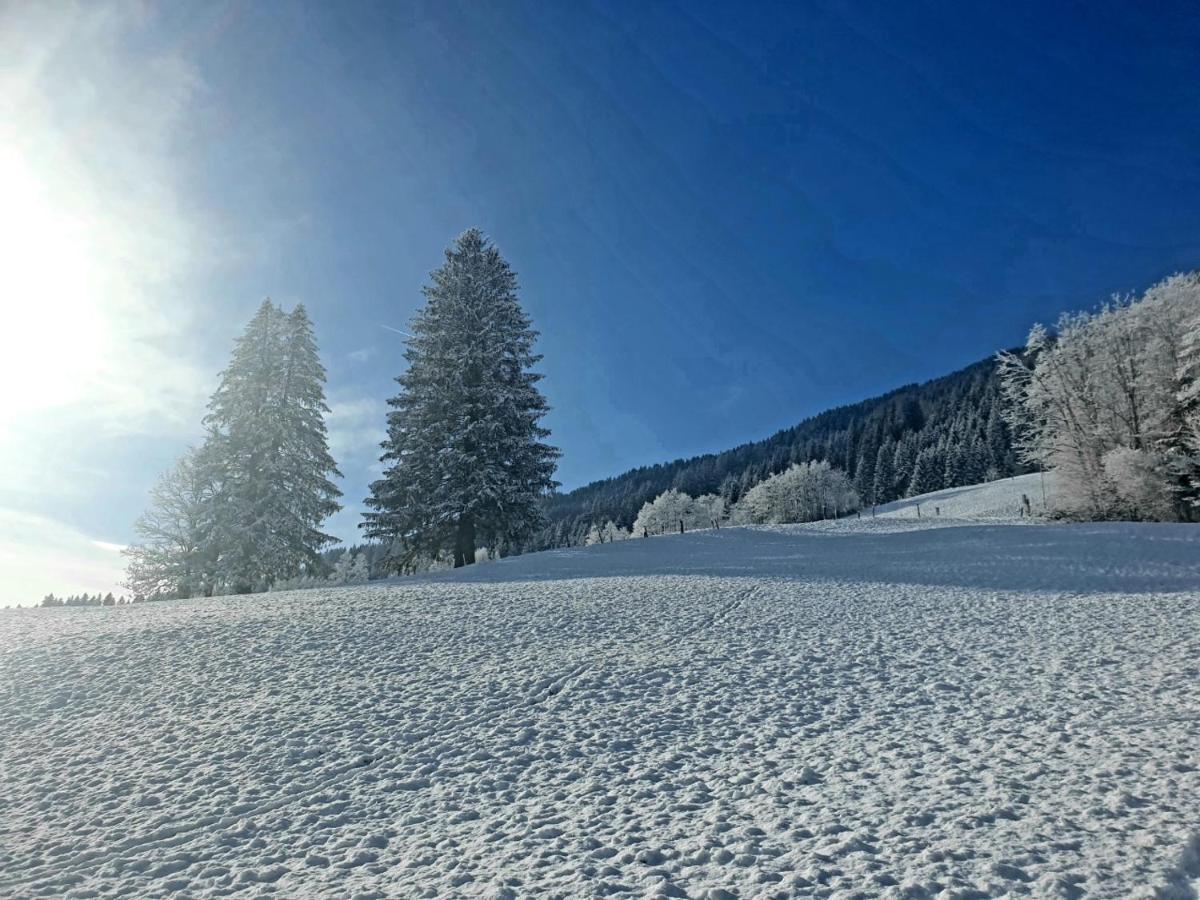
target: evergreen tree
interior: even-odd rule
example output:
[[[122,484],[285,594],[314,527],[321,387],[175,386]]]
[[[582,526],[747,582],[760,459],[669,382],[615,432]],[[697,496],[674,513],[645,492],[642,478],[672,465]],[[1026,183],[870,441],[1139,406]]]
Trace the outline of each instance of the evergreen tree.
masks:
[[[824,412],[770,437],[721,452],[636,469],[544,500],[549,525],[521,545],[524,550],[563,546],[585,539],[589,526],[610,518],[620,527],[630,527],[642,506],[671,487],[696,496],[718,492],[731,504],[738,503],[754,486],[796,464],[823,460],[839,466],[855,448],[854,481],[858,487],[866,446],[888,447],[886,465],[875,452],[874,466],[885,474],[871,479],[875,503],[884,503],[904,495],[919,449],[928,446],[945,449],[978,439],[981,452],[988,457],[976,478],[964,473],[960,483],[974,483],[986,477],[1004,477],[1028,470],[1014,453],[1009,432],[1003,420],[991,416],[999,404],[999,375],[993,360],[987,360],[923,385],[910,385],[876,398]],[[969,450],[964,452],[962,472],[972,469]]]
[[[881,445],[877,454],[874,472],[873,502],[877,504],[889,502],[896,498],[895,478],[893,466],[893,458],[895,454],[895,447],[893,442],[889,440]]]
[[[986,429],[986,440],[988,459],[988,464],[985,469],[990,467],[1000,474],[1011,471],[1015,465],[1015,456],[1012,450],[1012,444],[1001,412],[1002,404],[998,402],[993,402],[988,417]]]
[[[473,562],[477,545],[507,545],[531,535],[544,522],[540,498],[557,484],[552,480],[558,451],[543,442],[549,432],[538,423],[549,409],[536,384],[542,377],[529,369],[542,358],[532,351],[537,334],[518,303],[516,276],[494,246],[478,229],[470,229],[457,239],[423,291],[427,303],[416,316],[406,351],[407,371],[397,378],[402,391],[389,401],[388,432],[382,460],[387,467],[383,478],[372,485],[363,527],[369,537],[389,541],[400,550],[392,565],[402,566],[417,555],[435,556],[451,550],[456,567]]]
[[[944,465],[941,484],[945,487],[951,487],[973,483],[966,480],[969,465],[966,455],[967,449],[963,442],[959,440],[954,442],[944,455]]]
[[[905,432],[897,442],[893,462],[893,471],[895,479],[897,495],[903,493],[905,488],[911,481],[919,451],[919,446],[916,432]]]
[[[1178,424],[1167,432],[1158,444],[1164,449],[1171,486],[1181,505],[1181,518],[1192,522],[1200,513],[1200,308],[1184,324],[1177,364],[1175,418]]]
[[[350,567],[348,575],[350,582],[355,583],[364,583],[368,581],[370,577],[370,572],[368,559],[366,552],[360,552],[353,555],[353,561]]]
[[[964,456],[964,467],[962,484],[976,484],[984,482],[987,478],[989,467],[989,460],[988,453],[981,439],[977,437],[973,437],[968,444]]]
[[[338,558],[329,577],[332,582],[340,584],[348,584],[351,580],[351,570],[353,563],[353,559],[351,550],[345,550]]]
[[[942,489],[942,477],[943,465],[936,448],[928,447],[918,453],[907,491],[908,496],[915,496]]]
[[[215,556],[215,576],[235,593],[263,589],[274,581],[317,569],[320,548],[337,540],[319,530],[322,522],[340,508],[336,500],[341,493],[329,478],[340,475],[329,452],[324,415],[329,411],[324,398],[325,369],[321,366],[309,319],[302,305],[287,315],[268,300],[261,307],[235,346],[233,358],[211,400],[205,423],[210,432],[202,455],[214,487],[211,548]]]
[[[857,464],[853,484],[863,506],[870,506],[875,504],[875,467],[877,452],[871,445],[865,445]]]

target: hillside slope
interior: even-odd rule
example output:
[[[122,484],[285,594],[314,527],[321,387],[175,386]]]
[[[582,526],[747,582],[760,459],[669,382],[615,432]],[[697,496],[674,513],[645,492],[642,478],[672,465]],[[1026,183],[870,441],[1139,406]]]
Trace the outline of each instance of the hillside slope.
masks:
[[[525,549],[581,545],[589,527],[610,520],[628,528],[643,504],[673,487],[695,496],[717,492],[733,503],[759,481],[799,461],[826,460],[849,474],[866,504],[888,502],[910,492],[918,458],[925,454],[920,492],[1018,474],[1023,471],[1016,457],[1009,432],[1001,416],[995,361],[987,359],[954,373],[919,385],[910,385],[852,405],[829,410],[766,438],[725,451],[637,469],[547,499],[545,507],[549,524]]]
[[[984,483],[949,488],[895,501],[880,506],[874,511],[877,516],[886,518],[939,517],[973,520],[997,520],[1020,521],[1025,518],[1023,511],[1025,497],[1029,502],[1028,511],[1032,517],[1042,517],[1054,499],[1055,485],[1053,473],[1031,473]]]
[[[0,610],[0,771],[4,771],[5,811],[0,823],[0,894],[10,896],[216,895],[558,897],[991,896],[1006,895],[1127,897],[1168,887],[1195,897],[1200,728],[1200,529],[1167,525],[1032,525],[896,515],[781,528],[737,528],[533,554],[453,572],[364,587],[90,609]]]

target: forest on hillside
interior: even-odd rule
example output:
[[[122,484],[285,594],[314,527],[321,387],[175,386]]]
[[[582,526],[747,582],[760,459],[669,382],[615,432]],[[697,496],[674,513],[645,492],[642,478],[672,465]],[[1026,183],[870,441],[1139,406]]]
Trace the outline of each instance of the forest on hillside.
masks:
[[[760,441],[748,443],[726,451],[640,468],[567,492],[548,496],[544,502],[547,524],[523,547],[527,551],[584,544],[591,527],[611,520],[624,529],[632,525],[643,505],[671,489],[695,496],[718,494],[732,506],[757,484],[797,463],[825,461],[849,474],[864,505],[884,503],[900,497],[1019,474],[1029,470],[1019,460],[1003,415],[996,360],[988,358],[951,374],[924,383],[905,386],[878,397],[823,412]]]

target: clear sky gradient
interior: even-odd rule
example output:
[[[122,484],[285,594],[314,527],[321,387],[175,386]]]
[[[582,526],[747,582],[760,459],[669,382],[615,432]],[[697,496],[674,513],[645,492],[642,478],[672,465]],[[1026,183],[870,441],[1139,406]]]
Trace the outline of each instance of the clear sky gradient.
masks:
[[[944,373],[1022,340],[1030,325],[1200,263],[1200,21],[1192,4],[495,2],[0,5],[0,188],[21,199],[0,211],[0,375],[8,382],[0,418],[0,603],[107,586],[154,477],[201,434],[200,416],[234,338],[263,298],[308,305],[329,371],[332,445],[345,473],[346,509],[331,526],[352,541],[402,357],[401,335],[446,244],[471,224],[487,230],[520,275],[523,301],[540,331],[553,440],[564,450],[559,476],[566,489],[646,463],[725,448],[772,432],[821,410]]]

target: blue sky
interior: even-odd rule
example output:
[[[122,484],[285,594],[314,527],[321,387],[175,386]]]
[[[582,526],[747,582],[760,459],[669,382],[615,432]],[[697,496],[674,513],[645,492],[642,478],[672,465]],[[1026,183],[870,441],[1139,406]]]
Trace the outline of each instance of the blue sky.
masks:
[[[541,331],[551,429],[563,453],[559,477],[568,488],[638,465],[733,446],[830,407],[944,373],[1021,340],[1030,325],[1200,263],[1200,22],[1186,4],[1015,4],[465,3],[20,4],[0,14],[0,181],[26,199],[0,218],[0,251],[21,264],[0,283],[9,329],[0,375],[38,385],[0,415],[0,588],[68,591],[102,586],[156,476],[199,432],[203,405],[236,335],[264,296],[309,307],[329,371],[332,443],[345,472],[346,509],[331,526],[351,539],[400,364],[404,329],[445,246],[468,225],[485,228],[520,274],[523,301]]]

